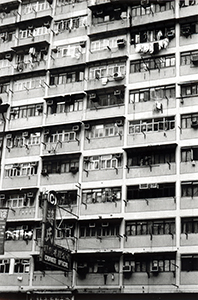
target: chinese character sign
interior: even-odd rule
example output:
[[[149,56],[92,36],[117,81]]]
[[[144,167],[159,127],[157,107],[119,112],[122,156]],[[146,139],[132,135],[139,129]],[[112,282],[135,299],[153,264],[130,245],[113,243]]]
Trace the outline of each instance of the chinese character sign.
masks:
[[[6,222],[8,214],[8,209],[6,208],[0,208],[0,254],[4,254],[4,246],[5,236],[5,232]]]
[[[44,202],[44,210],[43,221],[42,234],[41,255],[40,253],[41,259],[44,263],[49,264],[59,269],[61,269],[65,271],[68,271],[70,267],[70,251],[67,249],[57,245],[56,246],[54,242],[55,238],[56,226],[56,206],[57,202],[56,193],[57,192],[51,191],[45,195]]]

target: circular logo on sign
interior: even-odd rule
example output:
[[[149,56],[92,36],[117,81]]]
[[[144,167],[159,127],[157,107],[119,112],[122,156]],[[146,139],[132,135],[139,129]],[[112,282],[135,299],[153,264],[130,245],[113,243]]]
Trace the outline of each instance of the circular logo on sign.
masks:
[[[48,196],[48,202],[52,204],[52,205],[56,205],[57,203],[57,199],[56,192],[54,191],[49,191]]]

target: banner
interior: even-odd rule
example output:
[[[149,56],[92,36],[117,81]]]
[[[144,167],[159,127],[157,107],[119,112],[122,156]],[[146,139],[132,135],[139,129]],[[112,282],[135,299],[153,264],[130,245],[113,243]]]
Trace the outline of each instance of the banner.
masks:
[[[62,270],[67,271],[70,269],[70,250],[55,244],[56,224],[56,211],[57,199],[56,192],[54,191],[50,191],[44,195],[44,201],[43,222],[41,240],[41,248],[40,257],[42,261],[43,262],[50,265]]]
[[[6,224],[8,213],[8,208],[0,208],[0,255],[4,254],[4,248],[5,236],[5,232]]]

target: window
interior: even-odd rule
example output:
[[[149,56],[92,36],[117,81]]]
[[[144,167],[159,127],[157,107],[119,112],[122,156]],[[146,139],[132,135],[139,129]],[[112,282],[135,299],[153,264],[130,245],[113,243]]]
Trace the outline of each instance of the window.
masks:
[[[194,147],[192,148],[185,148],[181,149],[181,162],[187,162],[195,160],[196,162],[198,159],[198,147]]]
[[[83,221],[80,225],[80,238],[84,238],[89,237],[93,238],[100,237],[114,237],[118,236],[119,232],[119,224],[104,221],[103,223],[91,222],[93,223],[83,223]]]
[[[129,121],[129,134],[134,134],[141,133],[146,132],[144,133],[159,131],[165,131],[175,129],[175,118],[174,116],[172,117],[168,117],[160,118],[150,119],[135,121]]]
[[[7,32],[1,32],[0,35],[0,44],[3,43],[12,41],[14,36],[15,32],[11,32],[5,31]],[[6,16],[4,16],[0,19],[2,19]],[[0,14],[1,16],[1,12]]]
[[[33,105],[29,105],[17,107],[12,107],[10,113],[11,117],[11,121],[12,120],[20,118],[26,118],[40,116],[43,114],[43,104],[31,104]],[[33,140],[35,138],[34,134],[31,134],[31,139]]]
[[[102,188],[86,190],[83,190],[82,195],[82,202],[85,203],[102,203],[120,201],[121,199],[121,188],[119,187],[116,187],[112,188]]]
[[[193,96],[198,94],[198,83],[191,83],[193,84],[182,85],[181,88],[181,92],[182,96]]]
[[[9,89],[9,85],[10,87],[9,83],[3,83],[1,84],[0,85],[0,94],[4,93],[8,93]]]
[[[189,197],[193,198],[194,197],[198,197],[198,182],[194,181],[195,182],[183,182],[181,186],[181,197]]]
[[[45,26],[40,26],[42,27],[38,27],[30,29],[20,30],[19,33],[19,39],[22,39],[33,38],[37,36],[49,34],[50,33],[50,29],[49,29]]]
[[[65,192],[58,192],[58,205],[61,206],[65,206],[76,205],[77,203],[77,191],[75,190],[69,190]]]
[[[163,6],[160,2],[160,4],[156,4],[152,3],[150,7],[145,8],[142,6],[133,6],[132,9],[132,17],[137,17],[147,15],[152,15],[154,13],[165,12],[163,11],[173,10],[175,6],[175,1],[164,1]]]
[[[127,189],[127,200],[134,200],[152,198],[162,198],[175,197],[175,183],[167,183],[165,184],[159,184],[158,188],[149,188],[141,189],[139,185],[133,186],[128,186]]]
[[[30,267],[30,260],[28,259],[15,259],[14,268],[14,273],[29,273]]]
[[[57,6],[58,5],[59,6],[71,4],[78,3],[85,1],[87,0],[58,0]]]
[[[61,33],[68,30],[70,32],[72,30],[82,27],[86,27],[87,25],[87,16],[81,16],[79,17],[74,17],[70,19],[66,19],[59,21],[55,22],[55,31],[59,31],[57,32]]]
[[[32,89],[37,89],[43,87],[44,87],[44,81],[45,81],[44,77],[35,77],[26,79],[20,80],[18,80],[14,82],[14,91],[28,91]]]
[[[175,161],[175,149],[164,149],[163,151],[158,149],[150,149],[150,152],[149,149],[147,149],[145,151],[141,149],[137,149],[136,152],[128,154],[128,158],[127,162],[129,167],[140,166],[150,166],[158,164],[174,163]]]
[[[192,51],[190,52],[185,52],[181,53],[180,58],[180,64],[181,66],[188,65],[193,65],[193,61],[192,63],[193,57],[197,56],[198,58],[198,51]]]
[[[31,207],[34,206],[34,201],[35,195],[33,193],[29,193],[33,195],[30,196],[28,192],[27,194],[23,193],[25,194],[13,194],[8,196],[6,200],[6,207],[13,208]]]
[[[9,273],[10,263],[10,259],[0,259],[0,273]]]
[[[95,25],[101,23],[109,22],[119,20],[128,18],[127,17],[127,12],[126,7],[122,6],[114,7],[113,10],[111,6],[106,6],[104,10],[98,8],[98,10],[93,11],[93,20],[92,18],[93,25]]]
[[[162,235],[175,234],[175,221],[172,219],[169,219],[165,220],[149,220],[131,221],[127,221],[126,224],[126,235],[128,236],[147,235]]]
[[[118,90],[119,95],[116,95],[116,94],[112,92],[108,92],[104,94],[97,94],[95,99],[93,100],[91,99],[91,95],[89,95],[89,98],[87,108],[94,109],[96,109],[114,106],[123,105],[124,105],[124,91]]]
[[[50,135],[44,135],[44,142],[50,144],[50,143],[54,144],[68,142],[76,141],[77,136],[75,131],[68,131],[61,129],[54,132],[50,133]]]
[[[78,171],[79,165],[79,160],[71,159],[71,160],[64,158],[57,158],[57,160],[45,161],[43,161],[43,170],[47,170],[48,175],[49,174],[66,173],[72,172],[73,168],[74,169],[77,171]]]
[[[56,233],[56,238],[61,239],[69,238],[74,237],[75,225],[74,223],[69,223],[64,221],[62,222],[61,223],[60,227],[57,228]]]
[[[99,79],[102,78],[109,77],[113,77],[115,73],[122,74],[120,75],[125,75],[126,70],[125,69],[125,63],[123,62],[119,62],[117,63],[106,65],[100,65],[93,67],[92,66],[89,70],[89,80]]]
[[[89,159],[85,161],[84,159],[85,170],[86,169],[91,170],[95,170],[110,169],[117,168],[122,166],[122,154],[116,154],[114,155],[109,155],[95,156],[89,157]]]
[[[181,271],[188,271],[186,272],[193,271],[198,271],[198,255],[194,254],[196,255],[182,255],[181,258]]]
[[[192,125],[194,121],[197,122],[198,120],[198,113],[192,113],[194,114],[182,115],[181,118],[181,128],[183,129],[192,128]]]
[[[192,35],[193,34],[194,34],[198,33],[197,24],[198,23],[195,23],[191,22],[193,23],[181,24],[180,27],[180,36],[183,36],[187,38],[188,37]]]
[[[37,173],[38,162],[34,162],[30,163],[23,163],[15,164],[5,165],[5,178],[12,177],[22,177],[36,175]]]
[[[92,138],[96,138],[109,137],[113,136],[122,135],[123,133],[123,127],[119,127],[115,124],[117,123],[109,123],[111,124],[106,124],[96,125],[91,127],[91,131],[89,135],[91,139]]]
[[[181,233],[188,234],[194,233],[198,233],[198,218],[194,217],[195,218],[182,218],[181,221]]]
[[[44,0],[39,0],[41,1],[37,1],[33,3],[25,5],[22,6],[22,10],[24,15],[27,14],[34,13],[45,10],[50,8],[50,7],[48,2]]]
[[[134,103],[152,101],[161,100],[166,98],[167,99],[175,98],[175,86],[173,85],[169,86],[153,87],[152,88],[135,90],[136,91],[130,91],[129,98],[129,103]]]
[[[152,272],[152,266],[155,265],[158,272],[175,272],[175,268],[176,264],[175,259],[171,257],[166,257],[164,254],[164,256],[152,258],[153,257],[138,258],[138,256],[135,260],[135,272]]]
[[[58,85],[71,83],[75,82],[79,82],[84,80],[84,71],[75,71],[73,72],[68,72],[56,74],[53,75],[52,73],[50,76],[50,85],[54,85],[58,86]]]
[[[162,68],[166,68],[175,66],[175,55],[168,55],[166,56],[156,57],[140,60],[135,61],[131,61],[130,66],[130,73],[145,72],[145,71],[154,70],[158,69],[159,70]]]

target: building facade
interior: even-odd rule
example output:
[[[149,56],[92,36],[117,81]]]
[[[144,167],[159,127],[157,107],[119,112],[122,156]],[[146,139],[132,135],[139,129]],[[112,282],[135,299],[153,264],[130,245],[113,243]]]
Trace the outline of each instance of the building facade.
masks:
[[[161,0],[126,1],[105,0],[1,0],[0,7],[0,149],[1,153],[0,200],[2,208],[9,208],[5,232],[4,254],[0,255],[0,299],[49,300],[119,299],[127,300],[166,299],[195,299],[198,293],[198,144],[198,1],[186,0],[165,1]],[[40,250],[42,243],[43,195],[52,189],[57,195],[55,243],[71,251],[71,267],[66,272],[43,263],[40,258]]]

